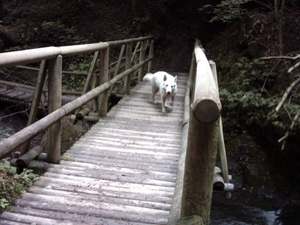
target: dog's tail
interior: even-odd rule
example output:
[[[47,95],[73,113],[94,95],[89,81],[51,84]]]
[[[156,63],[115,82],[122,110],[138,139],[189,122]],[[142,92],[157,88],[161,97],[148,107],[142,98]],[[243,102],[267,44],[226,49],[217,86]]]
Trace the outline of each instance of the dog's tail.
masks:
[[[151,81],[154,74],[152,73],[148,73],[143,77],[143,81]]]

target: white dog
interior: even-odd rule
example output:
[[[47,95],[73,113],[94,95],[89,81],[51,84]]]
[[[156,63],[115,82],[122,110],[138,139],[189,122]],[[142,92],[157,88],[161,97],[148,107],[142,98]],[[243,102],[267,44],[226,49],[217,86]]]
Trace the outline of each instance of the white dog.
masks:
[[[166,102],[166,98],[172,97],[172,100],[170,104],[172,106],[174,102],[177,91],[177,76],[174,77],[166,72],[162,71],[160,71],[153,74],[152,73],[148,73],[144,76],[143,81],[149,81],[151,82],[152,96],[152,102],[156,104],[155,98],[155,94],[159,91],[161,96],[162,112],[166,112],[165,107]]]

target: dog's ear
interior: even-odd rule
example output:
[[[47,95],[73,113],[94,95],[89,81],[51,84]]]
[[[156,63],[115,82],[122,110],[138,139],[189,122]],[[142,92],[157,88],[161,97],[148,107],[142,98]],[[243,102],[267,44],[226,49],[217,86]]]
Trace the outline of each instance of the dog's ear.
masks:
[[[166,73],[163,78],[163,81],[166,81],[167,79]]]
[[[175,76],[174,81],[175,82],[177,82],[177,76]]]

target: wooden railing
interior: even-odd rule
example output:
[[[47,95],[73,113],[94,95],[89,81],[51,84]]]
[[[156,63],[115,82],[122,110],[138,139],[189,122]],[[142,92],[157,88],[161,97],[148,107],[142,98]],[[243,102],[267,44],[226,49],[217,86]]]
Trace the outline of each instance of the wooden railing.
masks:
[[[198,40],[196,40],[190,68],[188,84],[186,89],[185,102],[185,109],[183,123],[183,128],[182,145],[177,177],[174,197],[170,211],[168,224],[185,224],[209,225],[211,203],[214,183],[222,179],[223,188],[226,194],[226,198],[230,198],[230,193],[233,189],[233,185],[229,183],[226,155],[222,127],[222,123],[220,115],[221,111],[221,104],[219,96],[216,67],[214,61],[208,61]],[[216,158],[218,149],[220,154],[222,173],[222,178],[216,173]]]
[[[12,153],[16,148],[26,143],[28,144],[31,139],[42,131],[48,128],[48,148],[47,161],[50,163],[58,163],[61,157],[60,146],[60,120],[64,117],[73,113],[92,100],[96,102],[96,110],[99,117],[105,117],[107,112],[107,101],[109,93],[115,83],[124,79],[124,92],[130,94],[130,83],[131,75],[137,72],[137,79],[141,80],[144,73],[150,71],[152,66],[154,42],[151,36],[122,40],[80,45],[57,47],[47,47],[20,51],[0,53],[0,69],[32,63],[40,63],[37,81],[27,127],[8,138],[0,142],[0,158]],[[63,58],[88,53],[95,53],[89,69],[84,87],[83,86],[82,95],[73,101],[61,106],[62,90],[62,78]],[[36,122],[36,116],[42,92],[47,74],[48,74],[48,115]],[[110,49],[120,47],[120,53],[117,61],[110,63]],[[97,70],[97,64],[100,60],[100,66]],[[148,67],[144,68],[147,63]],[[132,47],[135,43],[135,48]]]
[[[47,161],[51,163],[58,163],[60,159],[60,119],[74,112],[92,100],[95,100],[97,106],[96,110],[99,116],[106,116],[107,108],[107,98],[110,90],[115,83],[124,79],[124,93],[130,94],[130,75],[137,71],[137,79],[141,80],[144,73],[144,65],[148,64],[147,71],[151,71],[151,61],[153,57],[153,41],[151,37],[133,39],[76,46],[52,47],[5,53],[0,54],[0,69],[5,67],[21,65],[34,62],[41,62],[29,122],[27,127],[0,143],[0,158],[12,152],[16,148],[28,141],[42,131],[48,128],[48,147],[49,151]],[[222,129],[221,112],[221,104],[219,96],[216,67],[215,63],[207,60],[203,50],[198,40],[196,40],[189,75],[189,79],[186,91],[185,102],[185,109],[183,121],[183,128],[182,145],[174,197],[171,207],[168,224],[209,224],[210,210],[214,183],[217,175],[215,169],[217,152],[220,154],[222,173],[222,180],[225,191],[232,191],[234,186],[230,186]],[[62,63],[63,57],[78,55],[86,53],[95,53],[82,91],[82,96],[62,106],[60,101],[61,97]],[[47,73],[48,73],[48,91],[49,99],[48,104],[49,114],[37,122],[33,123]],[[114,47],[121,47],[117,62],[109,63],[109,50]],[[34,148],[32,152],[34,156],[40,149]],[[96,69],[97,62],[100,58],[100,68]],[[226,197],[230,198],[230,192],[226,192]],[[135,49],[132,44],[136,44]],[[29,155],[28,159],[33,158]]]

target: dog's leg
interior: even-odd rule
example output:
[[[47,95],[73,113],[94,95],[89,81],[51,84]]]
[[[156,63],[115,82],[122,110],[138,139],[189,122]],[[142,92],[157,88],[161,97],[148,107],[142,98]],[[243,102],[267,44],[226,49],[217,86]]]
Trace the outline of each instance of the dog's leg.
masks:
[[[162,112],[164,112],[162,113],[166,112],[165,106],[166,98],[163,96],[161,96]]]
[[[170,105],[173,106],[175,100],[175,96],[172,96],[172,99]]]
[[[152,97],[152,101],[155,105],[156,104],[155,97],[156,92],[157,93],[159,89],[156,85],[155,81],[152,80],[151,83]]]
[[[155,105],[157,102],[155,100],[155,95],[158,91],[158,89],[152,87],[152,101]]]

